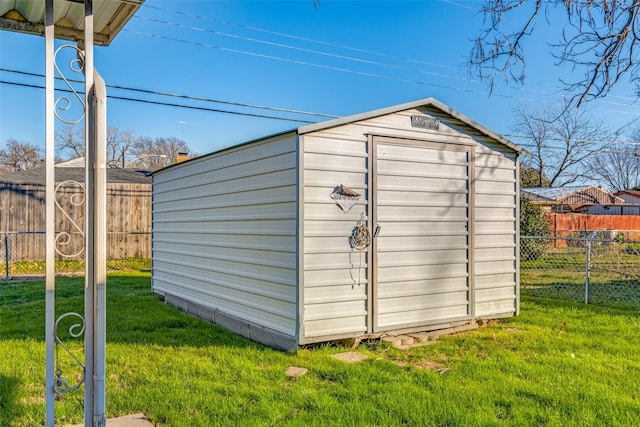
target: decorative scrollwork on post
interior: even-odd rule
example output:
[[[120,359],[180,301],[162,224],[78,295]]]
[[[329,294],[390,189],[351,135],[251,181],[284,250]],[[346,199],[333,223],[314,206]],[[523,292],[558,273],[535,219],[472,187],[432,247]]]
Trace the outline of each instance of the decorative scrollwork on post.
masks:
[[[67,180],[58,184],[55,189],[55,205],[69,222],[73,231],[61,231],[56,234],[55,241],[55,251],[61,256],[68,258],[76,258],[84,252],[84,240],[85,234],[83,230],[73,219],[70,214],[61,205],[58,200],[59,193],[62,193],[61,188],[72,186],[79,188],[68,197],[69,206],[76,208],[82,206],[85,200],[85,187],[79,182],[71,180]],[[79,236],[81,244],[79,249],[75,249],[73,242],[73,235]]]
[[[58,327],[60,322],[65,318],[73,316],[79,318],[79,323],[74,323],[69,327],[68,332],[71,337],[77,338],[83,335],[85,328],[85,320],[80,314],[73,312],[62,314],[55,322],[54,336],[56,349],[55,350],[55,360],[56,371],[54,381],[54,391],[59,394],[75,390],[79,388],[85,381],[84,369],[84,365],[62,341],[58,333]],[[62,377],[62,370],[60,366],[59,348],[62,348],[73,360],[81,369],[82,373],[81,378],[75,384],[70,385],[68,381]]]
[[[69,70],[74,73],[83,73],[84,69],[84,52],[77,47],[72,45],[62,45],[54,52],[54,65],[57,73],[65,83],[71,92],[74,99],[78,101],[82,108],[81,107],[82,114],[77,119],[64,119],[59,113],[59,111],[66,111],[70,110],[73,104],[72,98],[64,95],[56,98],[54,112],[56,117],[63,122],[71,125],[76,124],[83,120],[85,116],[85,104],[83,98],[73,86],[70,81],[61,70],[58,64],[58,54],[62,52],[65,49],[72,49],[75,53],[75,57],[69,61],[68,66]]]

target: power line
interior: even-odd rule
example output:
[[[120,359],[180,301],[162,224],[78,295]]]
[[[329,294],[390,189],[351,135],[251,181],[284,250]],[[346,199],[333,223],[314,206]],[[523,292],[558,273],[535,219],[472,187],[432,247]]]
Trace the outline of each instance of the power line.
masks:
[[[449,4],[454,6],[471,10],[478,12],[479,10],[476,8],[466,5],[462,3],[452,1],[448,0],[440,0],[444,3]]]
[[[442,68],[452,70],[457,70],[456,67],[413,59],[389,54],[350,46],[342,45],[310,38],[284,33],[256,27],[211,18],[187,12],[168,9],[150,5],[145,3],[143,7],[198,19],[208,21],[264,33],[291,39],[313,43],[363,53],[394,59]]]
[[[451,70],[457,70],[459,68],[431,62],[421,61],[410,58],[328,42],[260,28],[207,17],[201,15],[144,4],[143,8],[153,9],[182,16],[264,33],[301,41],[373,55]],[[208,32],[219,35],[260,43],[298,50],[360,62],[372,64],[390,68],[400,69],[440,77],[475,83],[480,83],[479,81],[450,75],[430,72],[356,58],[282,44],[215,31],[183,24],[165,21],[155,18],[151,18],[135,15],[135,18],[158,22],[167,25],[171,25],[202,32]],[[534,93],[540,95],[549,95],[549,92],[521,87],[506,86],[510,89]],[[440,0],[444,3],[472,10],[477,9],[447,0]],[[498,96],[525,101],[532,101],[525,98],[517,98],[493,93],[494,96]],[[433,86],[456,90],[456,88],[434,85]],[[486,92],[470,91],[474,93],[487,94]],[[626,99],[622,96],[610,95],[617,98]],[[410,83],[422,84],[420,82],[404,81]],[[551,87],[547,83],[541,86]],[[617,105],[625,105],[618,102]]]
[[[640,145],[640,142],[632,141],[606,140],[579,139],[578,139],[570,138],[569,142],[573,143],[596,144],[610,144],[633,145]],[[515,138],[520,139],[531,140],[533,137],[525,135],[507,134],[502,135],[507,138]],[[558,137],[546,137],[542,139],[545,141],[554,141],[564,143],[568,140]],[[558,148],[564,148],[563,146]]]
[[[164,102],[147,100],[120,96],[108,95],[107,98],[135,102],[164,106],[190,109],[204,111],[253,117],[279,120],[302,123],[316,123],[311,121],[297,119],[241,112],[226,110]],[[572,151],[581,152],[623,154],[628,154],[628,152],[617,150],[574,147]],[[604,144],[614,144],[636,146],[640,146],[639,142],[616,141],[580,140],[572,140],[572,142],[588,142]],[[45,86],[0,80],[0,84],[4,84],[45,90]],[[539,145],[540,148],[555,150],[563,150],[566,148],[550,145]],[[537,144],[528,143],[519,143],[520,146],[527,147],[538,148]],[[505,137],[514,138],[526,138],[525,136],[519,135],[504,135]],[[72,91],[68,89],[56,89],[62,92],[71,93]],[[560,139],[548,138],[545,140],[551,140],[564,141]]]
[[[276,111],[334,118],[339,116],[289,109],[271,107],[259,106],[228,101],[214,100],[210,99],[150,90],[133,88],[115,85],[106,85],[111,88],[162,96],[176,97],[182,99],[219,103],[243,107],[264,109]],[[192,106],[181,104],[176,104],[158,101],[152,101],[129,97],[108,95],[108,98],[143,103],[184,108],[205,111],[215,112],[281,120],[304,123],[316,123],[312,121],[251,113],[246,113],[212,108]],[[570,139],[574,143],[612,144],[640,146],[640,142],[609,140]],[[23,71],[0,68],[0,71],[41,78],[45,76],[41,74]],[[0,80],[0,83],[31,88],[44,89],[44,86]],[[502,135],[507,138],[527,140],[531,138],[525,135],[511,134]],[[545,138],[545,141],[567,142],[560,138]],[[533,144],[521,143],[519,145],[527,147],[537,147]],[[543,146],[543,148],[562,149],[562,147],[552,146]],[[82,81],[70,79],[69,82],[82,83]],[[63,89],[57,89],[64,92],[70,93],[71,91]]]
[[[124,90],[155,95],[166,96],[197,101],[215,103],[250,108],[282,112],[321,117],[333,118],[337,118],[338,116],[321,113],[311,112],[298,110],[264,106],[259,105],[242,103],[230,101],[226,101],[171,93],[144,89],[134,88],[123,86],[107,84],[108,88]],[[42,74],[3,68],[0,67],[0,71],[5,72],[34,77],[42,78],[46,77]],[[66,79],[69,81],[75,83],[83,83],[83,81],[71,79]],[[57,77],[56,80],[62,80],[61,78]]]
[[[313,121],[299,119],[274,116],[259,114],[242,112],[204,107],[172,103],[157,101],[153,101],[141,99],[111,95],[107,95],[108,98],[157,105],[189,109],[212,112],[237,115],[286,121],[302,123],[317,123]],[[4,84],[25,87],[40,89],[45,90],[44,86],[0,80],[0,84]],[[72,93],[72,91],[68,89],[56,89],[62,92],[68,93]],[[77,92],[81,94],[84,92]]]
[[[406,67],[385,63],[332,53],[318,50],[305,48],[279,43],[237,35],[189,25],[141,16],[134,15],[134,18],[148,21],[195,31],[203,32],[226,37],[287,49],[300,51],[340,59],[395,69],[414,72],[427,75],[463,81],[474,81],[463,78],[446,74],[431,72],[419,69]]]
[[[125,29],[123,31],[144,36],[172,41],[252,56],[292,63],[319,68],[371,77],[397,81],[405,83],[422,85],[455,91],[477,94],[488,96],[489,92],[463,88],[408,79],[392,76],[327,65],[264,54],[238,49],[228,48],[207,43],[181,39],[146,32],[142,32]],[[171,25],[195,31],[210,33],[238,39],[291,49],[375,65],[396,69],[405,70],[433,76],[471,83],[481,83],[478,81],[445,74],[431,72],[356,58],[325,52],[276,43],[268,41],[235,35],[193,26],[153,18],[139,17],[136,14],[136,18],[161,23],[165,25]],[[530,98],[505,95],[493,92],[492,96],[524,102],[539,102],[539,100]],[[548,96],[548,92],[521,87],[507,87],[508,89],[532,93],[537,95]],[[207,18],[187,13],[174,11],[150,6],[152,8],[182,15],[203,19]],[[298,37],[251,27],[246,27],[293,38]],[[212,20],[217,22],[244,27],[244,25],[228,23],[224,21]],[[624,106],[629,106],[626,104],[608,101],[609,104]],[[312,39],[299,38],[305,40],[320,43],[325,43]],[[346,46],[336,45],[345,48]],[[635,114],[626,112],[626,114]]]
[[[619,154],[623,154],[628,155],[631,153],[628,151],[624,151],[612,149],[592,148],[572,147],[570,151],[573,152],[591,153],[592,154],[596,153]],[[523,147],[537,148],[541,148],[547,150],[560,150],[564,151],[567,149],[562,147],[550,145],[546,145],[530,144],[524,143],[519,145]],[[628,143],[635,146],[639,146],[640,144],[636,143]]]
[[[126,32],[152,38],[171,41],[197,46],[229,52],[243,54],[251,56],[291,63],[353,74],[369,77],[379,78],[407,83],[440,88],[459,92],[474,93],[488,96],[489,92],[482,92],[470,89],[424,82],[415,80],[407,79],[386,75],[361,71],[354,70],[347,68],[332,66],[270,55],[219,46],[201,42],[181,39],[145,32],[123,29]],[[496,94],[492,95],[496,97],[502,97],[512,99],[517,99],[511,96]],[[528,99],[522,98],[516,98],[524,101]],[[528,101],[534,101],[529,98]]]

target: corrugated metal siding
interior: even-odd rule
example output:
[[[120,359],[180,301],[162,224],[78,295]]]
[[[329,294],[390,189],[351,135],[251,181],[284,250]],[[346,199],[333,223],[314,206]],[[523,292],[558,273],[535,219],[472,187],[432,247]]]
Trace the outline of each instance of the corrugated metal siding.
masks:
[[[479,317],[489,317],[493,315],[515,312],[517,306],[516,223],[516,162],[515,153],[487,142],[478,144],[475,160],[476,185],[475,210],[475,314]]]
[[[383,227],[376,241],[377,273],[376,288],[376,330],[381,331],[439,323],[469,316],[468,224],[469,194],[469,152],[443,149],[447,146],[396,145],[382,142],[377,144],[377,156],[375,176],[375,221]]]
[[[296,249],[297,245],[297,210],[296,135],[290,134],[280,139],[239,147],[158,172],[154,177],[153,208],[153,287],[156,292],[175,295],[199,304],[294,337],[296,333],[297,301]]]
[[[338,336],[346,334],[367,333],[367,253],[351,249],[348,238],[362,213],[366,215],[368,207],[366,198],[367,184],[367,149],[366,138],[349,138],[350,134],[326,137],[322,135],[311,134],[303,136],[304,192],[304,238],[303,242],[304,254],[303,292],[304,336],[308,342],[317,337]],[[343,212],[330,196],[335,186],[343,185],[363,195],[349,212]]]
[[[437,110],[415,109],[309,133],[303,136],[304,200],[303,224],[304,240],[303,337],[309,342],[333,335],[365,333],[369,326],[367,285],[367,254],[350,250],[348,239],[362,212],[368,212],[369,207],[364,196],[368,194],[367,160],[368,154],[367,134],[396,136],[409,139],[413,138],[445,143],[474,144],[474,139],[459,130],[460,122],[441,115],[440,129],[436,131],[411,127],[411,116],[427,113],[437,116]],[[466,213],[460,205],[466,203],[466,194],[459,194],[458,189],[466,187],[466,182],[453,185],[435,160],[432,176],[428,183],[418,177],[409,176],[402,179],[401,185],[408,189],[423,189],[430,194],[414,192],[412,198],[414,207],[399,193],[391,192],[387,194],[390,204],[404,204],[403,215],[415,218],[426,216],[438,221],[438,228],[444,230],[457,226]],[[457,242],[454,236],[432,236],[431,241],[450,248],[437,254],[431,251],[435,262],[457,259],[466,251],[467,239],[466,230]],[[329,196],[335,187],[342,184],[364,195],[361,200],[349,213],[343,213]],[[437,291],[441,287],[449,289],[462,289],[468,285],[465,277],[461,282],[459,271],[452,267],[450,277],[440,277],[429,284],[430,289]],[[385,226],[384,233],[395,233],[400,240],[404,234],[412,235],[433,226],[416,221],[410,233],[405,227],[389,224]],[[415,252],[423,246],[418,239],[403,239],[419,257],[421,253]],[[399,261],[397,255],[389,251],[387,259],[390,270]],[[430,309],[432,316],[450,316],[450,309]],[[403,298],[388,288],[380,296],[391,298]],[[420,207],[427,197],[436,205],[431,208]],[[452,210],[439,205],[450,202],[457,206]],[[389,323],[406,323],[408,321],[393,319],[388,315]],[[405,292],[421,292],[408,284]],[[467,313],[467,306],[452,308]],[[407,309],[407,319],[414,313]],[[412,273],[408,267],[403,274]],[[389,181],[398,180],[389,176]]]

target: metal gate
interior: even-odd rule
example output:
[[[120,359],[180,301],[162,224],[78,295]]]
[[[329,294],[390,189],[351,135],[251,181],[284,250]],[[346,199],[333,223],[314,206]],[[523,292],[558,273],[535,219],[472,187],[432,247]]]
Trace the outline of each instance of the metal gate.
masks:
[[[375,332],[400,329],[469,319],[471,315],[470,244],[470,179],[472,146],[447,144],[392,138],[374,137],[371,151],[373,155],[371,177],[373,184],[371,218],[376,237],[373,241],[373,328]]]

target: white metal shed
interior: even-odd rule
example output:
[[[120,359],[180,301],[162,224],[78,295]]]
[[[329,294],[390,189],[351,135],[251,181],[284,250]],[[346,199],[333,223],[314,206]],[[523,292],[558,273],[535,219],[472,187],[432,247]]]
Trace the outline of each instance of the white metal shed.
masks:
[[[478,319],[512,316],[519,312],[518,158],[523,149],[436,100],[432,98],[306,126],[210,154],[156,171],[153,175],[153,289],[172,304],[258,342],[293,351],[298,345],[373,334],[431,330],[471,323]]]

